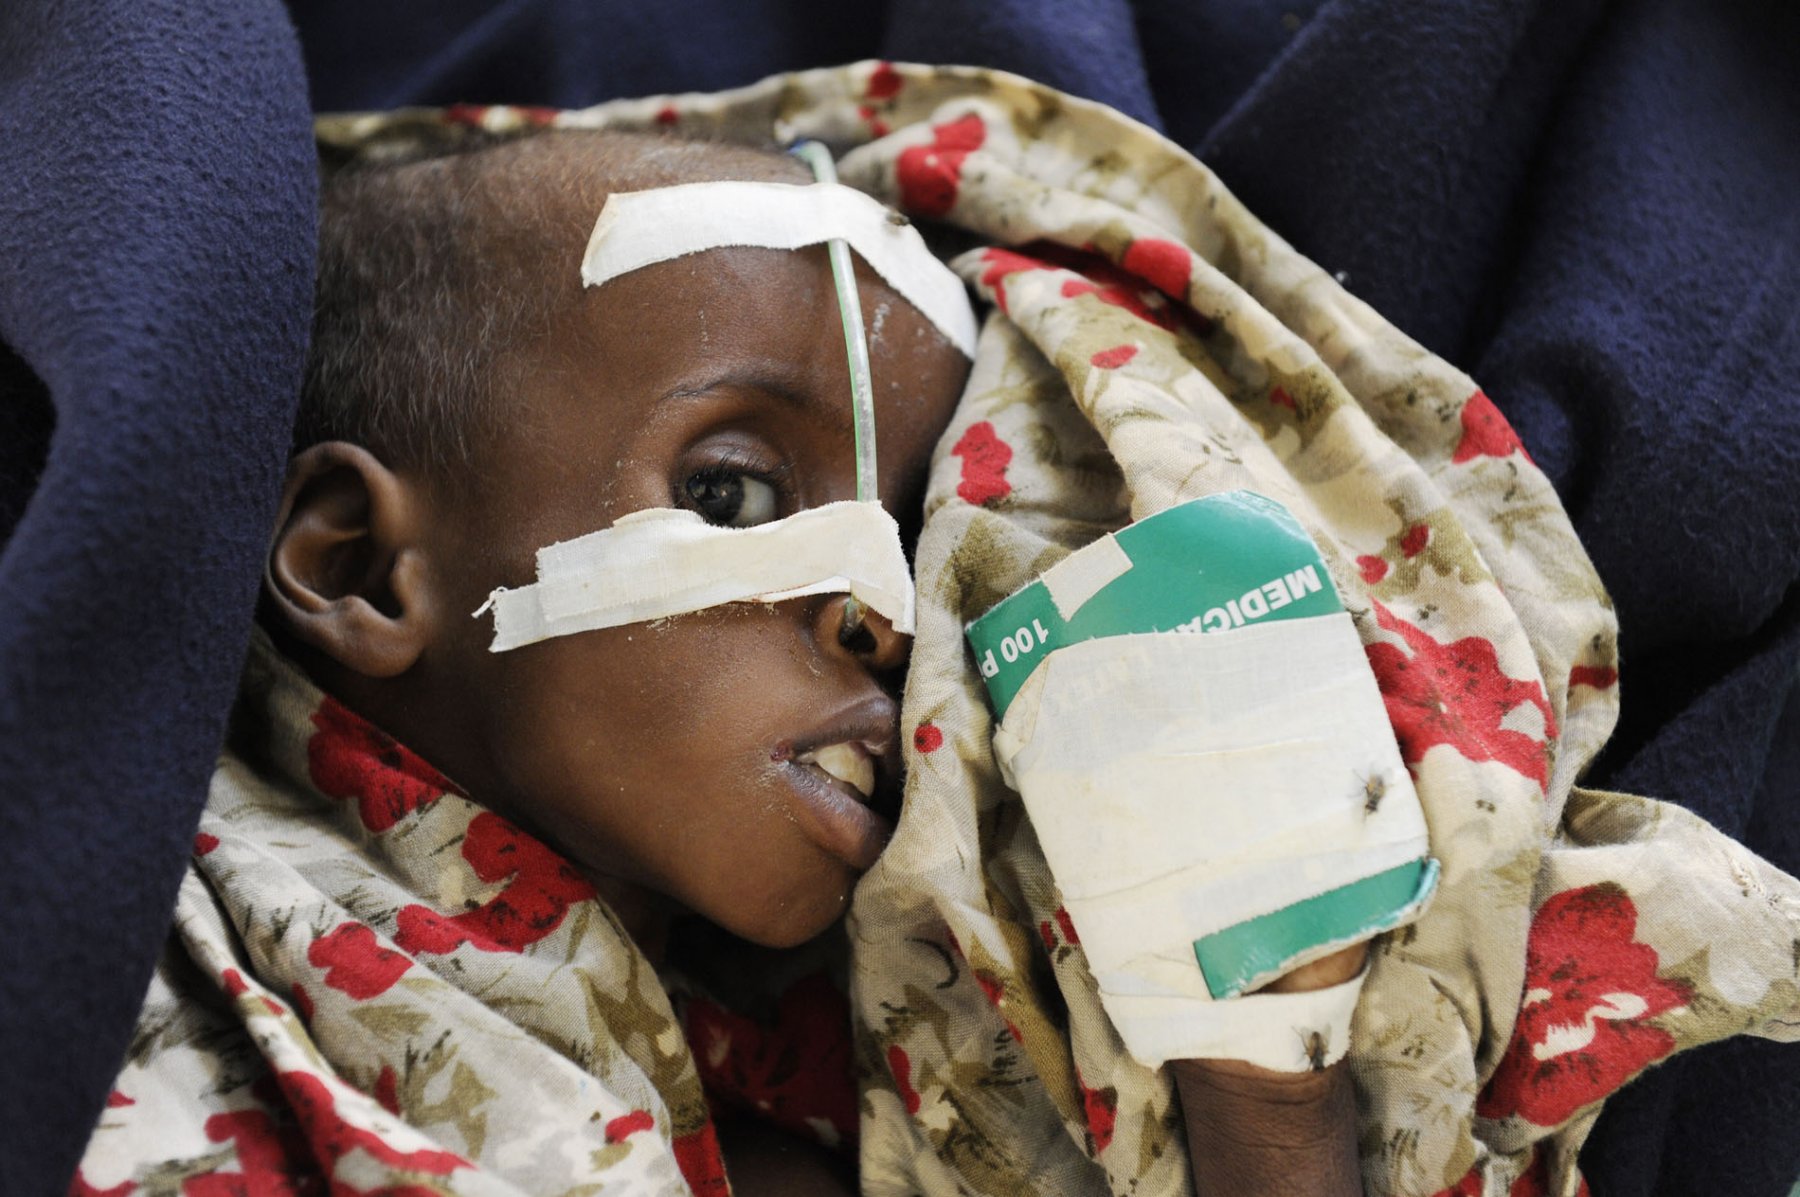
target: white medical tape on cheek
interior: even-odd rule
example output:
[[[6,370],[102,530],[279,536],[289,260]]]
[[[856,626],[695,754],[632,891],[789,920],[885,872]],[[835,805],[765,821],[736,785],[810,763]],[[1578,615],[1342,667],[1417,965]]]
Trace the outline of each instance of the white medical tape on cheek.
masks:
[[[912,634],[915,594],[896,523],[880,504],[844,501],[807,509],[777,521],[742,529],[709,525],[697,513],[682,509],[648,509],[622,517],[609,528],[538,550],[536,583],[522,587],[496,589],[475,616],[493,609],[496,632],[489,651],[500,652],[555,637],[692,612],[727,602],[774,602],[810,594],[847,592],[889,619],[897,632]]]
[[[962,281],[932,255],[917,230],[873,198],[846,186],[831,183],[795,184],[726,181],[684,184],[644,191],[613,193],[606,202],[591,234],[582,266],[583,284],[591,287],[655,263],[711,249],[736,246],[795,249],[839,239],[848,243],[886,282],[931,321],[966,356],[973,358],[977,324]]]

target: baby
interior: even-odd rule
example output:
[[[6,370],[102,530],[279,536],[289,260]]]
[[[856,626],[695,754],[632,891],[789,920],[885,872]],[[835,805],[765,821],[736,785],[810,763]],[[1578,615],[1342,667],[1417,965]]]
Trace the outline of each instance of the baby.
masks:
[[[845,319],[827,248],[730,244],[650,261],[586,286],[573,264],[609,197],[722,180],[808,185],[814,175],[792,155],[623,134],[548,132],[437,157],[354,168],[325,182],[316,324],[297,442],[268,559],[260,621],[288,663],[261,644],[202,834],[176,930],[120,1083],[76,1187],[179,1179],[325,1176],[360,1189],[403,1181],[455,1192],[490,1170],[540,1192],[576,1177],[723,1193],[719,1151],[688,1053],[642,960],[660,960],[672,918],[690,912],[754,944],[780,949],[813,940],[843,915],[854,883],[882,851],[898,808],[897,698],[910,610],[846,575],[769,594],[502,641],[495,622],[523,591],[553,586],[546,548],[645,531],[643,512],[685,511],[678,533],[757,528],[862,497],[916,520],[928,461],[964,385],[969,361],[941,318],[858,259],[855,268],[879,446],[876,494],[861,495]],[[1353,1109],[1342,1070],[1274,1079],[1247,1065],[1177,1063],[1197,1157],[1238,1186],[1284,1172],[1308,1192],[1355,1182]],[[829,1191],[855,1182],[786,1139],[727,1133],[725,1153],[737,1191]],[[293,870],[327,899],[240,898],[237,886]],[[271,812],[334,823],[328,848],[296,853]],[[1283,979],[1293,987],[1333,985],[1361,967],[1360,946]],[[639,1146],[660,1128],[673,1153]],[[801,555],[793,536],[765,553]]]
[[[608,195],[718,178],[806,184],[809,171],[789,155],[616,135],[544,134],[473,153],[353,175],[326,189],[318,321],[296,455],[269,561],[266,618],[321,687],[420,754],[480,801],[550,841],[595,882],[641,943],[654,943],[673,903],[756,942],[786,946],[812,938],[842,914],[853,881],[883,847],[897,789],[895,686],[907,644],[878,613],[845,628],[845,594],[820,594],[771,605],[731,603],[650,625],[627,624],[494,653],[489,620],[469,618],[496,587],[531,583],[536,552],[647,508],[684,507],[716,526],[748,528],[855,495],[855,461],[844,337],[825,249],[723,248],[666,261],[587,289],[570,265]],[[866,272],[862,280],[880,436],[880,500],[892,512],[916,512],[931,449],[959,394],[968,362],[912,305]]]

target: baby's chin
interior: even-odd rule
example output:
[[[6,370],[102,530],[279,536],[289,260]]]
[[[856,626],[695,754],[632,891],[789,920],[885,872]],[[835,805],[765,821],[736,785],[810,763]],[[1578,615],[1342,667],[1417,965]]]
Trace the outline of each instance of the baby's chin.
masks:
[[[860,874],[836,863],[802,885],[789,885],[774,893],[739,893],[734,900],[693,905],[694,912],[734,935],[758,946],[774,949],[794,948],[813,940],[839,922],[848,910],[852,893]]]

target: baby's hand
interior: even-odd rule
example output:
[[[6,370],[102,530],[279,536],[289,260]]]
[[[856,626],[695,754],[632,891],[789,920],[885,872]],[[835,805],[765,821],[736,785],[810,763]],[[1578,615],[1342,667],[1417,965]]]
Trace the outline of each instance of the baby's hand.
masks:
[[[1189,503],[1073,554],[1048,574],[1082,574],[1084,553],[1107,558],[1112,581],[1031,620],[1042,657],[1007,704],[993,744],[1003,774],[1020,791],[1113,1022],[1131,1055],[1153,1067],[1172,1059],[1234,1060],[1287,1073],[1322,1070],[1345,1052],[1368,938],[1416,917],[1435,884],[1423,817],[1354,626],[1326,585],[1316,550],[1286,512],[1264,498],[1231,495],[1198,504],[1227,501],[1231,537],[1190,521],[1197,543],[1176,546],[1182,560],[1161,559],[1145,574],[1194,586],[1208,615],[1206,587],[1227,576],[1244,624],[1213,631],[1121,631],[1117,589],[1143,584],[1148,545],[1168,555],[1170,540],[1143,535],[1159,519],[1189,520]],[[1322,593],[1330,607],[1290,617],[1254,617]],[[981,621],[1015,619],[1007,610],[1033,597],[1028,587]],[[1251,561],[1221,560],[1234,546]],[[1109,614],[1109,629],[1082,626]]]

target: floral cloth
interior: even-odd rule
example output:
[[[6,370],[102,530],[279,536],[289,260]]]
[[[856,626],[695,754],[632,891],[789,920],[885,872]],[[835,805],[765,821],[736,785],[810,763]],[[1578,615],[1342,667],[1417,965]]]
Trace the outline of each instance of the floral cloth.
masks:
[[[586,881],[544,845],[462,795],[423,760],[324,695],[259,637],[179,899],[174,938],[155,976],[127,1062],[76,1179],[76,1193],[482,1193],[577,1192],[605,1177],[610,1193],[727,1192],[702,1082],[663,985]]]
[[[317,692],[274,655],[259,651],[132,1054],[77,1179],[78,1192],[400,1192],[725,1192],[701,1078],[831,1139],[848,1130],[847,1095],[823,1080],[854,1054],[863,1188],[871,1194],[1185,1193],[1190,1180],[1169,1083],[1129,1059],[1109,1024],[1020,802],[1000,780],[988,745],[994,724],[962,639],[962,624],[1096,535],[1192,497],[1247,486],[1282,501],[1312,533],[1359,628],[1444,867],[1437,899],[1420,922],[1377,943],[1352,1038],[1366,1190],[1377,1194],[1579,1194],[1578,1152],[1605,1096],[1671,1053],[1737,1033],[1800,1039],[1800,885],[1676,806],[1576,785],[1616,720],[1619,683],[1614,616],[1557,498],[1495,407],[1470,380],[1408,340],[1247,213],[1203,166],[1164,139],[1110,111],[995,72],[869,64],[776,78],[738,92],[615,103],[582,113],[468,108],[321,122],[323,140],[362,148],[477,125],[652,128],[747,141],[816,136],[840,151],[842,179],[925,219],[991,309],[967,394],[936,455],[918,557],[919,625],[905,705],[910,780],[894,843],[858,889],[849,921],[852,1053],[815,1041],[805,1057],[771,1047],[771,1027],[831,1028],[843,1010],[814,981],[792,985],[771,1023],[710,1006],[688,1018],[691,1052],[663,987],[587,885],[550,851],[453,790],[427,765]]]

